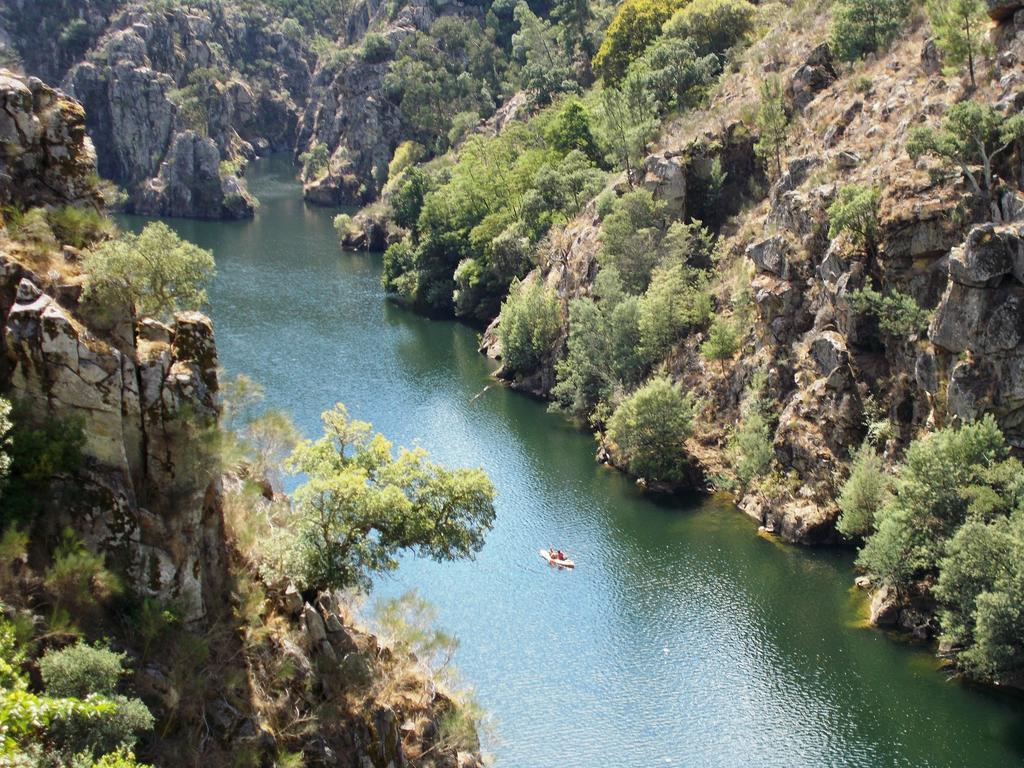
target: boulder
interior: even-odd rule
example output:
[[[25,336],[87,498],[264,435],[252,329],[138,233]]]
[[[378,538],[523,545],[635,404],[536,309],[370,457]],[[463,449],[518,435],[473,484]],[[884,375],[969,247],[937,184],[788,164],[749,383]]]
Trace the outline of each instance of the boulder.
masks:
[[[322,641],[326,641],[327,637],[325,623],[317,610],[306,602],[303,609],[303,620],[305,625],[307,638],[311,647],[316,648]]]
[[[921,54],[921,68],[924,73],[928,75],[936,75],[941,73],[942,67],[941,53],[934,39],[929,38],[923,43]]]
[[[846,341],[843,336],[835,331],[827,330],[819,333],[810,344],[810,353],[821,375],[827,376],[840,367],[848,364],[849,358]]]
[[[870,623],[877,627],[893,627],[898,624],[900,613],[900,603],[895,589],[889,586],[883,586],[872,595],[870,606]]]
[[[784,279],[788,277],[789,267],[787,256],[789,249],[789,243],[781,235],[773,235],[765,240],[749,245],[744,253],[751,260],[760,272],[774,275]]]
[[[817,94],[833,84],[839,78],[834,67],[832,54],[828,43],[822,43],[812,50],[805,63],[796,70],[790,83],[790,90],[794,107],[798,110],[802,110],[814,99]]]

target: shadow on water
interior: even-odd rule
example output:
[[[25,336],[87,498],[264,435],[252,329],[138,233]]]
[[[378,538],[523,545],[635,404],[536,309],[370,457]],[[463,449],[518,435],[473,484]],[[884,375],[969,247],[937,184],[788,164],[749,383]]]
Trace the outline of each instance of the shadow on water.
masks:
[[[442,462],[485,468],[498,489],[498,519],[485,547],[474,561],[440,564],[409,557],[393,577],[379,580],[375,591],[384,598],[414,587],[438,606],[440,622],[462,640],[456,662],[498,722],[498,739],[491,745],[501,767],[528,768],[558,764],[566,768],[676,766],[1002,766],[1019,765],[1024,754],[1022,701],[946,680],[931,653],[859,627],[864,597],[852,589],[852,555],[786,546],[756,535],[756,525],[723,497],[645,497],[627,477],[596,464],[592,436],[535,401],[490,380],[492,365],[477,353],[477,331],[455,323],[421,318],[385,300],[379,286],[379,255],[340,253],[331,224],[334,212],[304,206],[289,161],[275,158],[251,166],[251,186],[264,204],[250,222],[171,222],[182,234],[215,251],[219,273],[210,295],[222,363],[230,373],[246,372],[266,387],[268,404],[289,410],[307,435],[319,431],[318,414],[340,400],[400,445],[418,441]],[[539,547],[562,546],[578,561],[574,572],[551,568],[538,557]]]

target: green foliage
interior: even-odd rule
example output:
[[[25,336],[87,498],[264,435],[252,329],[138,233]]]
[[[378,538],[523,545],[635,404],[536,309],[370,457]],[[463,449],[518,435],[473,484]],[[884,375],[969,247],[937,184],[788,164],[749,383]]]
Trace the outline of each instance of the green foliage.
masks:
[[[854,455],[850,475],[844,484],[837,502],[841,513],[836,526],[838,531],[849,538],[864,537],[874,530],[876,517],[880,509],[889,501],[891,478],[887,475],[881,458],[870,443],[865,442]]]
[[[986,3],[981,0],[927,0],[926,7],[937,45],[944,53],[945,62],[952,67],[968,66],[972,87],[976,86],[975,67],[977,57],[991,48],[988,38],[989,20]]]
[[[436,628],[437,612],[433,605],[412,589],[397,598],[377,602],[374,612],[375,624],[392,647],[411,653],[431,671],[432,676],[437,677],[443,675],[459,645],[457,638]]]
[[[397,179],[404,171],[417,163],[425,157],[426,153],[425,147],[415,141],[405,140],[398,145],[388,166],[388,179],[392,181]]]
[[[773,439],[773,420],[772,405],[765,392],[767,384],[766,376],[761,372],[754,376],[745,393],[741,409],[740,421],[730,438],[727,452],[737,478],[744,488],[749,487],[753,481],[767,474],[774,458]]]
[[[910,0],[838,0],[835,5],[830,33],[832,48],[840,58],[850,61],[860,58],[867,54],[885,49],[901,30],[906,22],[910,9]]]
[[[904,338],[923,333],[927,329],[931,314],[919,306],[911,296],[895,291],[885,295],[881,294],[869,286],[849,294],[849,298],[854,309],[860,313],[869,313],[878,317],[880,330],[892,336]]]
[[[388,40],[381,34],[374,32],[369,32],[364,36],[361,51],[362,58],[371,63],[378,63],[387,59],[392,53],[391,46]]]
[[[67,205],[53,208],[47,212],[47,218],[54,235],[59,242],[78,248],[83,248],[101,239],[112,237],[116,232],[116,227],[109,217],[93,208]]]
[[[614,412],[608,423],[607,437],[612,441],[615,452],[625,463],[630,473],[648,480],[674,482],[683,478],[687,460],[682,444],[691,431],[694,406],[693,397],[683,393],[680,385],[671,383],[667,378],[656,377],[625,399]]]
[[[45,502],[58,489],[57,478],[75,472],[83,462],[82,449],[85,443],[84,420],[81,416],[59,419],[50,414],[41,420],[32,417],[24,407],[16,403],[12,409],[0,410],[0,432],[7,438],[0,441],[0,465],[6,464],[7,488],[2,495],[6,520],[29,520],[42,511]]]
[[[1007,514],[1012,507],[1022,469],[1019,461],[1009,458],[1009,447],[993,418],[989,414],[981,421],[965,425],[959,429],[946,428],[912,443],[892,484],[892,495],[875,513],[875,532],[868,537],[858,562],[876,576],[898,587],[906,586],[914,577],[936,572],[946,543],[968,519],[987,520]]]
[[[114,695],[124,673],[123,662],[126,657],[125,653],[115,653],[107,648],[79,643],[59,650],[48,650],[38,662],[44,687],[51,696],[84,698],[91,694]]]
[[[502,360],[511,371],[526,372],[534,371],[551,351],[561,329],[561,312],[556,295],[547,289],[539,279],[526,284],[513,281],[508,297],[502,305],[498,330],[502,348]]]
[[[642,354],[646,360],[653,362],[664,357],[690,332],[704,328],[710,322],[713,310],[713,303],[707,287],[707,277],[702,271],[689,268],[681,264],[672,264],[654,269],[649,286],[639,302],[639,326]]]
[[[125,233],[114,240],[103,243],[88,253],[83,261],[83,271],[88,275],[84,294],[106,305],[131,305],[142,315],[167,319],[175,310],[198,308],[206,302],[205,286],[214,275],[214,260],[211,252],[200,248],[182,239],[163,222],[148,223],[140,235]]]
[[[693,0],[675,12],[664,26],[664,36],[690,41],[695,56],[701,57],[712,53],[723,60],[727,52],[741,44],[753,32],[756,13],[756,8],[746,0]]]
[[[304,179],[316,180],[327,173],[330,162],[330,151],[327,145],[322,142],[316,142],[306,151],[300,154],[298,159],[302,167],[302,175]]]
[[[713,320],[708,332],[707,340],[701,344],[701,354],[707,359],[723,363],[732,359],[739,349],[741,338],[740,328],[735,320],[721,315],[716,315]]]
[[[530,9],[526,2],[521,1],[515,7],[514,18],[520,29],[512,36],[513,58],[522,64],[521,77],[522,87],[530,93],[534,104],[547,105],[560,93],[577,93],[579,89],[567,50],[558,44],[555,29],[546,21],[537,17]]]
[[[1024,533],[1024,499],[1018,482],[1017,493],[1017,510],[1012,516],[991,521],[968,520],[949,541],[945,556],[940,563],[940,578],[935,591],[941,606],[939,615],[945,640],[962,649],[957,659],[967,670],[980,677],[995,680],[1016,678],[1024,669]]]
[[[630,65],[624,87],[635,80],[656,106],[656,111],[660,115],[693,107],[700,103],[711,85],[716,81],[721,69],[719,58],[712,54],[697,56],[690,41],[684,38],[666,35],[658,39],[636,60]]]
[[[605,86],[614,86],[623,78],[631,62],[638,58],[661,33],[662,26],[686,0],[625,0],[618,8],[614,17],[606,31],[600,47],[593,61],[593,71],[604,80]]]
[[[924,155],[934,156],[947,166],[958,168],[974,193],[987,199],[991,205],[993,221],[1001,221],[1005,217],[994,197],[996,183],[994,165],[997,157],[1024,139],[1024,113],[1019,112],[1007,118],[991,106],[969,99],[953,105],[945,114],[939,129],[926,126],[917,126],[910,130],[906,145],[908,153],[915,160]]]
[[[582,152],[594,166],[602,161],[602,155],[592,131],[591,118],[583,104],[578,99],[569,99],[564,103],[549,127],[545,135],[547,143],[558,152],[568,155],[572,151]]]
[[[760,103],[756,119],[756,126],[759,132],[759,136],[754,148],[757,155],[764,162],[773,164],[776,175],[781,175],[782,169],[781,161],[787,138],[788,118],[786,110],[782,83],[778,76],[770,75],[763,80],[760,86]]]
[[[602,267],[613,267],[621,277],[623,286],[627,292],[637,294],[646,290],[653,270],[662,258],[660,248],[668,226],[668,222],[665,204],[655,200],[649,190],[637,189],[624,195],[615,202],[613,210],[603,221],[600,232],[601,248],[599,259]]]
[[[88,623],[94,620],[103,606],[112,598],[122,593],[123,589],[120,579],[106,568],[103,556],[89,551],[75,535],[68,529],[63,532],[61,541],[54,554],[53,562],[46,571],[43,584],[54,599],[54,613],[63,612],[81,623]]]
[[[401,449],[395,457],[390,443],[367,423],[351,420],[342,404],[323,414],[324,437],[299,444],[287,462],[288,469],[307,477],[294,494],[293,508],[269,542],[264,568],[273,579],[287,574],[307,589],[369,588],[371,574],[391,571],[398,567],[397,553],[408,550],[439,561],[470,557],[480,549],[494,518],[494,488],[482,470],[451,470],[430,461],[424,449]]]
[[[415,230],[429,186],[429,180],[420,168],[410,167],[396,183],[394,191],[390,199],[393,220],[399,226],[411,230]]]
[[[648,88],[648,83],[644,73],[633,70],[624,80],[620,88],[606,87],[601,92],[601,108],[599,114],[600,137],[607,150],[607,158],[610,164],[620,168],[626,172],[628,182],[632,187],[634,172],[645,155],[647,143],[653,136],[657,128],[657,103]]]
[[[835,238],[844,232],[848,234],[855,244],[869,254],[876,254],[879,229],[878,221],[881,195],[879,188],[855,184],[851,184],[842,188],[828,209],[829,223],[829,238]]]
[[[56,719],[49,725],[50,736],[60,747],[61,752],[70,756],[84,753],[93,757],[110,753],[120,749],[129,749],[136,744],[141,734],[151,730],[154,723],[153,716],[142,701],[121,696],[89,697],[85,701],[102,700],[107,706],[97,714],[74,708],[68,716]]]

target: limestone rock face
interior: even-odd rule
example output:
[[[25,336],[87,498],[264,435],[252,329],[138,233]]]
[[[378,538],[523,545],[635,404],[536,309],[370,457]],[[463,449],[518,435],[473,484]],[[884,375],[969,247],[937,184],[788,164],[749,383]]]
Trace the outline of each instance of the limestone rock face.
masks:
[[[38,79],[17,76],[0,68],[0,206],[17,201],[22,206],[46,205],[58,202],[95,202],[97,198],[90,178],[95,170],[95,152],[86,132],[86,119],[81,105],[61,92],[45,85]]]
[[[822,43],[811,52],[804,64],[797,69],[791,81],[790,86],[794,107],[799,110],[803,110],[815,97],[819,92],[827,88],[839,78],[835,70],[831,51],[827,43]]]

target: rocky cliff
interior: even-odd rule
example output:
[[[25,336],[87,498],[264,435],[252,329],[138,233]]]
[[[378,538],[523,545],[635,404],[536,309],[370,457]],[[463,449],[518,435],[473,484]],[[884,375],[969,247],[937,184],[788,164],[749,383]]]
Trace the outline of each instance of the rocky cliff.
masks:
[[[4,322],[0,347],[0,390],[23,407],[27,417],[38,421],[80,419],[84,425],[84,470],[53,483],[75,489],[70,496],[51,487],[54,498],[73,498],[46,518],[52,534],[69,525],[94,547],[109,553],[146,593],[180,602],[189,621],[203,617],[223,575],[218,480],[201,470],[195,444],[203,430],[217,424],[217,358],[211,322],[199,313],[180,313],[170,325],[133,318],[128,307],[98,307],[82,301],[76,251],[67,248],[48,263],[5,232],[0,247],[0,317]],[[36,80],[25,81],[3,72],[0,76],[0,135],[5,155],[3,199],[18,206],[97,204],[94,157],[85,132],[81,105]]]
[[[690,335],[660,366],[704,403],[687,450],[708,478],[729,478],[732,469],[728,451],[730,426],[738,422],[745,388],[757,370],[767,373],[767,397],[775,403],[774,458],[782,479],[744,490],[739,504],[768,530],[801,544],[835,541],[836,499],[852,453],[864,440],[870,423],[887,425],[886,456],[895,458],[922,430],[994,413],[1010,441],[1024,449],[1022,402],[1021,224],[987,224],[988,213],[957,174],[939,174],[931,160],[912,161],[905,146],[914,125],[937,125],[950,106],[968,96],[1012,115],[1024,102],[1024,15],[1019,2],[998,4],[993,79],[972,92],[960,78],[941,76],[937,50],[924,23],[913,27],[886,55],[872,58],[855,77],[844,77],[827,44],[827,18],[805,18],[798,29],[783,24],[751,49],[739,71],[725,75],[709,107],[669,124],[644,164],[641,181],[676,219],[701,218],[720,233],[723,263],[735,265],[716,277],[717,313],[746,322],[741,353],[725,364],[709,362],[699,353],[704,334]],[[600,220],[591,204],[578,219],[552,237],[531,280],[544,280],[563,301],[590,294],[598,265]],[[774,179],[753,153],[752,115],[765,73],[778,73],[785,85],[790,125],[781,174]],[[858,248],[846,235],[830,237],[828,208],[844,185],[860,184],[881,189],[877,239],[873,249]],[[931,321],[909,333],[890,330],[854,299],[865,286],[887,295],[909,296]],[[564,337],[538,371],[514,379],[512,385],[547,397],[555,380],[553,364],[564,352]],[[1008,184],[1000,207],[1019,217],[1022,177],[1016,159],[1002,169]],[[709,209],[705,195],[708,168],[715,158],[726,173],[726,188]],[[495,324],[485,334],[481,352],[500,358]],[[629,188],[623,177],[614,186],[619,193]]]

